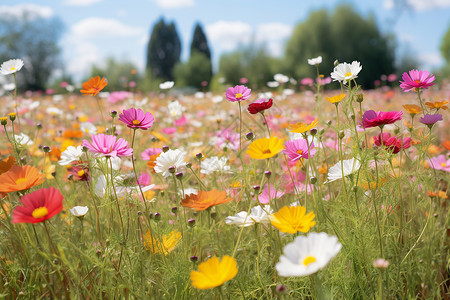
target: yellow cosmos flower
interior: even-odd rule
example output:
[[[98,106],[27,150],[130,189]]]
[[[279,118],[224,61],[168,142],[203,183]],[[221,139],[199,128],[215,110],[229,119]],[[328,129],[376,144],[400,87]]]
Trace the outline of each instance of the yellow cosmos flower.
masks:
[[[403,106],[409,114],[413,116],[422,112],[422,108],[417,105],[411,104],[405,104],[407,105],[403,105]]]
[[[295,124],[290,125],[289,130],[290,131],[296,133],[303,133],[310,130],[318,125],[318,118],[317,118],[309,124],[305,124],[300,122]]]
[[[345,96],[345,94],[341,94],[336,96],[330,97],[325,97],[326,100],[333,104],[340,102]]]
[[[165,255],[174,250],[176,246],[181,239],[181,234],[179,231],[175,230],[164,236],[162,240],[157,237],[152,235],[148,229],[144,237],[144,246],[152,253],[162,253]]]
[[[449,108],[448,107],[446,104],[450,103],[447,101],[437,101],[435,102],[426,102],[425,105],[431,109],[441,109],[445,110]]]
[[[251,158],[256,159],[265,159],[273,157],[284,149],[284,140],[276,137],[272,137],[270,138],[264,138],[258,139],[254,141],[250,144],[248,149],[246,153],[250,155]]]
[[[201,263],[198,267],[199,271],[191,271],[190,277],[193,286],[199,289],[209,289],[220,286],[227,281],[233,279],[236,275],[238,271],[236,262],[234,258],[229,256],[225,255],[220,262],[216,255],[205,262]]]
[[[307,232],[317,223],[313,220],[315,217],[315,213],[311,212],[305,215],[306,211],[306,208],[302,206],[293,206],[289,207],[285,206],[277,212],[269,216],[272,225],[282,232],[287,233]]]

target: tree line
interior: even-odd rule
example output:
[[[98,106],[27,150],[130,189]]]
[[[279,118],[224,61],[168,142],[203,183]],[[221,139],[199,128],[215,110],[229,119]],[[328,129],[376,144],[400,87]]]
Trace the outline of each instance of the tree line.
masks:
[[[153,25],[147,47],[146,71],[144,75],[136,74],[136,67],[131,63],[110,58],[104,66],[93,65],[91,74],[106,76],[109,82],[108,88],[112,90],[125,89],[130,81],[139,82],[139,87],[155,90],[161,81],[174,80],[177,87],[190,87],[197,90],[207,90],[221,77],[223,82],[234,85],[241,83],[243,78],[251,88],[261,88],[266,87],[267,82],[273,80],[274,73],[281,73],[298,80],[307,77],[316,78],[316,70],[307,64],[307,58],[322,56],[321,73],[327,76],[332,70],[335,61],[343,62],[360,61],[365,71],[360,73],[358,83],[367,88],[373,87],[374,81],[384,74],[400,73],[419,64],[415,59],[395,58],[396,39],[392,34],[381,33],[373,15],[364,18],[354,10],[351,5],[338,5],[333,11],[323,10],[314,11],[303,21],[296,25],[291,36],[286,41],[284,55],[280,57],[273,57],[265,45],[254,42],[240,46],[234,51],[222,55],[219,60],[217,71],[214,75],[211,51],[207,38],[200,23],[195,24],[190,46],[189,59],[185,62],[180,61],[182,44],[174,22],[166,22],[163,17]],[[62,65],[58,55],[61,51],[57,44],[62,33],[62,22],[56,17],[49,19],[24,14],[20,17],[8,15],[0,16],[0,60],[4,61],[11,58],[25,58],[26,63],[22,76],[22,90],[42,90],[48,87],[53,70]],[[450,75],[450,26],[442,41],[441,51],[447,65],[440,71],[446,75]],[[62,79],[71,81],[67,75]]]

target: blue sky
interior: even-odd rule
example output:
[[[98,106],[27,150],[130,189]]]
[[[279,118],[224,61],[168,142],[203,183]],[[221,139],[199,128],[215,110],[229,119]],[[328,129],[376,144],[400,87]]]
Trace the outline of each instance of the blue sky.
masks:
[[[28,1],[23,0],[1,0],[0,13],[19,14],[26,10],[45,17],[59,16],[65,24],[65,29],[61,44],[63,51],[63,59],[68,72],[78,78],[86,75],[93,63],[100,64],[108,57],[131,61],[137,65],[139,70],[143,70],[145,66],[146,47],[152,27],[162,16],[167,21],[175,21],[183,46],[182,59],[187,60],[193,30],[196,22],[200,22],[206,32],[213,55],[213,59],[217,62],[222,53],[234,50],[239,43],[247,43],[252,39],[265,44],[274,55],[282,55],[285,41],[290,35],[295,25],[306,19],[310,11],[325,8],[332,10],[336,5],[343,2],[339,0],[238,0],[217,1],[213,0],[53,0]],[[441,66],[443,62],[439,49],[441,39],[450,25],[450,0],[347,0],[363,17],[373,13],[383,32],[393,32],[397,37],[399,53],[407,52],[415,56],[422,64],[422,68],[432,68]],[[407,7],[399,8],[398,3],[406,3]]]

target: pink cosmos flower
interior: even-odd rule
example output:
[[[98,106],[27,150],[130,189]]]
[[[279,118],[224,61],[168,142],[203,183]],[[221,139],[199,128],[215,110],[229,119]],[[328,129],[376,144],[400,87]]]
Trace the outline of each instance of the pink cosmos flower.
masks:
[[[149,148],[145,150],[141,153],[141,158],[146,161],[149,160],[151,156],[156,155],[162,152],[163,151],[159,148]]]
[[[309,148],[309,153],[308,151],[308,147],[307,140],[305,139],[295,139],[293,140],[287,141],[285,144],[285,150],[283,151],[288,157],[290,161],[296,161],[300,159],[301,158],[308,159],[310,155],[312,159],[316,151],[314,148],[314,144],[312,141]]]
[[[142,173],[141,174],[138,179],[138,183],[137,184],[141,186],[148,186],[150,184],[151,180],[151,179],[150,175],[144,172]]]
[[[131,92],[125,91],[115,91],[110,93],[107,99],[108,102],[113,104],[118,102],[121,101],[125,100],[133,95]]]
[[[375,145],[379,146],[383,145],[386,150],[390,151],[394,154],[395,154],[401,151],[401,149],[406,149],[410,147],[411,145],[411,138],[409,137],[403,138],[403,142],[401,138],[397,139],[397,136],[393,136],[391,137],[390,133],[383,133],[382,136],[382,143],[381,140],[381,132],[378,136],[374,137],[374,141]]]
[[[403,81],[400,81],[400,86],[403,90],[404,92],[408,92],[414,89],[428,88],[429,87],[434,85],[435,76],[431,74],[427,71],[419,70],[415,70],[413,69],[408,72],[404,72],[402,76]]]
[[[403,112],[401,111],[381,112],[383,111],[376,112],[372,110],[371,110],[364,112],[362,119],[362,126],[365,128],[369,128],[378,126],[381,127],[387,124],[391,124],[397,121],[402,119],[402,116]]]
[[[140,109],[131,108],[127,110],[123,110],[123,111],[124,112],[119,115],[119,120],[126,124],[129,128],[146,130],[152,126],[154,121],[154,116],[149,112],[145,113]]]
[[[260,99],[258,99],[249,105],[248,110],[250,114],[256,114],[260,112],[264,112],[265,110],[270,108],[273,104],[273,100],[271,98],[268,100],[264,98]]]
[[[121,138],[120,137],[117,141],[117,137],[112,135],[98,134],[92,136],[92,143],[87,140],[83,140],[82,146],[87,147],[90,152],[94,153],[95,156],[100,157],[114,157],[131,156],[133,152],[133,149],[128,147],[128,142]]]
[[[419,122],[426,125],[432,125],[439,121],[442,121],[443,119],[442,115],[440,114],[436,114],[430,115],[432,114],[426,114],[426,115],[420,118]]]
[[[251,89],[249,89],[243,85],[236,85],[233,89],[233,87],[228,88],[226,95],[227,100],[234,102],[239,101],[246,100],[250,97]]]
[[[314,82],[315,81],[311,78],[308,77],[306,78],[301,79],[300,83],[303,85],[305,85],[312,86]]]
[[[442,170],[448,172],[450,172],[450,158],[448,159],[445,158],[445,155],[442,154],[437,157],[434,157],[428,160],[429,164],[430,167],[437,170]]]
[[[215,143],[219,148],[223,148],[226,147],[232,150],[236,150],[239,149],[239,133],[235,133],[230,129],[225,128],[221,131],[217,131],[216,134],[216,138],[217,136]]]
[[[258,199],[261,204],[267,204],[272,200],[278,199],[282,197],[285,193],[284,192],[279,190],[277,191],[274,186],[270,185],[270,193],[269,192],[269,186],[267,183],[262,193],[258,196]]]

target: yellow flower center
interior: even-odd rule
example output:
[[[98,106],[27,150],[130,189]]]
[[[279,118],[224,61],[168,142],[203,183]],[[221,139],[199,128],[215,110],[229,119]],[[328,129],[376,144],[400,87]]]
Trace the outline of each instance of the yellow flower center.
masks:
[[[17,69],[15,67],[10,67],[12,68],[9,70],[13,71]]]
[[[446,163],[442,162],[444,163],[441,163],[442,168],[443,167],[446,167]]]
[[[239,99],[243,97],[242,93],[236,93],[235,96],[235,98]]]
[[[41,218],[46,216],[47,214],[48,216],[48,209],[45,207],[38,207],[40,208],[36,208],[32,213],[32,216],[37,219],[37,218]]]
[[[139,125],[141,122],[138,120],[134,120],[131,122],[135,125]]]
[[[81,170],[77,172],[77,174],[80,178],[81,177],[85,174],[84,170]]]
[[[272,153],[270,149],[266,149],[261,153],[266,154],[271,154]]]
[[[419,84],[420,84],[420,80],[414,80],[414,83]]]
[[[353,75],[352,74],[351,72],[347,72],[345,75],[345,77],[349,77]]]
[[[15,181],[16,185],[18,185],[27,181],[27,179],[25,178],[20,178]]]
[[[307,266],[312,263],[315,262],[316,262],[316,261],[315,257],[311,256],[307,256],[303,261],[303,263],[306,267]]]
[[[296,153],[300,155],[304,154],[303,153],[303,150],[299,149],[301,150],[297,150]]]

